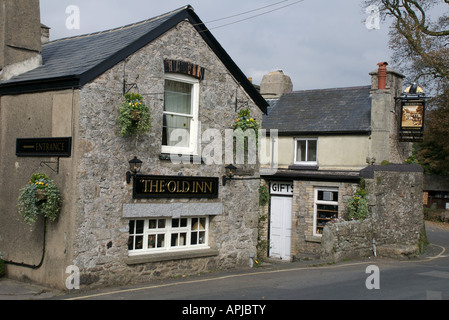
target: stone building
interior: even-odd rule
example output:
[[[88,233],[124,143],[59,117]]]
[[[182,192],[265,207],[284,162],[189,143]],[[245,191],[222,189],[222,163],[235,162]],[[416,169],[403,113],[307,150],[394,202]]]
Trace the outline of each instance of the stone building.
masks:
[[[401,96],[403,75],[387,67],[387,63],[380,63],[379,68],[371,73],[372,84],[368,86],[285,92],[279,92],[280,99],[271,99],[268,115],[264,116],[263,128],[267,130],[278,129],[278,136],[267,144],[267,148],[277,145],[278,156],[271,159],[265,159],[263,169],[270,167],[276,174],[262,175],[270,187],[271,201],[264,214],[269,216],[266,228],[269,241],[268,256],[285,260],[302,259],[319,256],[321,251],[322,237],[325,225],[334,218],[346,218],[346,202],[360,186],[361,170],[370,165],[385,163],[403,163],[411,153],[411,143],[401,142],[398,136],[400,106],[394,98]],[[276,95],[271,87],[267,92],[261,89],[261,94],[267,97]],[[290,87],[291,82],[288,78],[284,85],[277,85],[278,88]]]
[[[209,157],[210,129],[225,137],[225,129],[231,129],[241,108],[249,109],[252,117],[260,121],[267,106],[266,102],[189,6],[140,22],[117,29],[53,41],[40,45],[39,0],[1,0],[0,64],[3,70],[0,85],[0,218],[0,249],[7,264],[7,275],[13,278],[24,278],[55,287],[65,288],[67,266],[75,266],[81,273],[81,286],[93,286],[130,283],[246,265],[256,250],[258,219],[258,165],[248,165],[247,170],[254,179],[232,181],[223,186],[220,179],[225,175],[225,155]],[[57,222],[46,222],[41,218],[31,226],[24,223],[16,208],[19,192],[33,173],[45,173],[55,181],[62,195],[63,205]],[[151,131],[146,135],[121,137],[117,119],[124,92],[138,92],[151,112]],[[28,146],[47,141],[63,141],[70,145],[64,153],[33,154],[33,150],[19,151],[21,139],[28,139]],[[136,157],[143,161],[139,176],[132,176],[129,185],[126,180],[130,160]],[[185,134],[180,144],[169,144],[170,127],[181,127]],[[23,33],[11,38],[11,27]],[[172,121],[176,116],[182,123]]]

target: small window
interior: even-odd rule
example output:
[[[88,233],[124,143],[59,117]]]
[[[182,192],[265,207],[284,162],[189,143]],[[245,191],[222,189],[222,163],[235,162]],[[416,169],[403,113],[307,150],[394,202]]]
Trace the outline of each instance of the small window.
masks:
[[[131,220],[129,223],[129,235],[128,246],[129,254],[133,255],[164,252],[171,251],[191,250],[195,249],[208,248],[208,241],[209,217],[193,217],[191,218],[180,218],[176,219],[168,218],[155,218],[143,220]]]
[[[313,165],[317,165],[317,139],[295,139],[295,164]]]
[[[165,81],[164,99],[162,143],[162,153],[195,154],[197,150],[196,149],[198,133],[198,111],[199,89],[199,81],[190,77],[179,75],[167,75]]]
[[[333,219],[338,218],[338,190],[334,189],[315,189],[315,197],[314,224],[314,235],[321,236],[325,225]]]

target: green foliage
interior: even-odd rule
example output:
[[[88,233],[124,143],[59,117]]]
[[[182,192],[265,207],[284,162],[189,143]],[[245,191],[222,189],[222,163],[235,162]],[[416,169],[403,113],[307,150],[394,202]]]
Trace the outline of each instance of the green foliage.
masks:
[[[234,131],[236,129],[240,129],[245,132],[245,131],[249,129],[253,129],[256,133],[256,137],[258,136],[258,132],[260,128],[260,123],[256,120],[250,116],[250,112],[249,109],[243,109],[238,113],[238,118],[235,123],[233,127]]]
[[[119,107],[119,115],[118,120],[120,127],[120,136],[122,137],[134,135],[145,134],[151,130],[151,120],[150,109],[143,102],[143,98],[140,94],[134,93],[129,93],[124,96],[125,100]]]
[[[269,196],[270,198],[268,187],[265,185],[261,185],[259,188],[259,205],[261,206],[265,206],[269,201]]]
[[[347,218],[350,220],[361,220],[365,219],[368,215],[369,211],[367,196],[367,192],[364,188],[364,182],[362,179],[360,188],[356,191],[354,195],[348,200],[347,205]]]
[[[41,214],[43,216],[52,222],[56,220],[58,217],[62,203],[62,199],[59,191],[53,180],[44,174],[33,174],[27,185],[22,189],[21,189],[17,204],[18,211],[23,217],[26,223],[31,224],[35,222]]]

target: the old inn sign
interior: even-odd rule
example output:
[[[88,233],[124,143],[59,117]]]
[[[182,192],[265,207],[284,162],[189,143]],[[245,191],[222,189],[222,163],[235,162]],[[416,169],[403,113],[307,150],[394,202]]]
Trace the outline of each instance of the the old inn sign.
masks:
[[[197,177],[171,176],[155,176],[137,175],[134,181],[133,194],[133,198],[218,198],[218,192],[219,178]]]

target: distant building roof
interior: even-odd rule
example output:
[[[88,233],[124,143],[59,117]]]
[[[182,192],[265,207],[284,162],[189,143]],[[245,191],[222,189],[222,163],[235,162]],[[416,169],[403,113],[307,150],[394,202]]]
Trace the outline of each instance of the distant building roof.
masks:
[[[371,130],[371,96],[370,94],[371,86],[362,86],[360,87],[354,87],[299,91],[284,94],[270,111],[268,115],[264,116],[263,123],[263,128],[268,130],[273,129],[278,129],[280,135],[303,134],[369,134]]]
[[[18,94],[26,92],[33,92],[81,87],[94,79],[127,57],[148,44],[187,18],[199,32],[202,37],[258,106],[265,112],[268,104],[205,26],[200,19],[194,12],[192,6],[187,6],[168,13],[137,23],[119,28],[85,35],[61,39],[44,44],[42,48],[43,65],[35,69],[15,77],[7,81],[0,82],[0,94]]]

